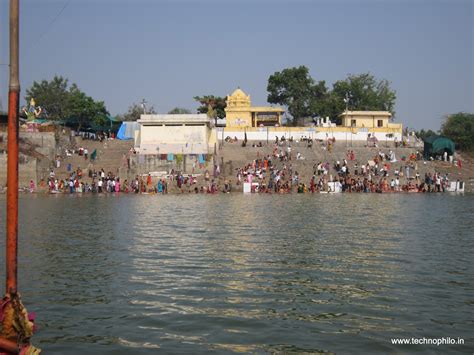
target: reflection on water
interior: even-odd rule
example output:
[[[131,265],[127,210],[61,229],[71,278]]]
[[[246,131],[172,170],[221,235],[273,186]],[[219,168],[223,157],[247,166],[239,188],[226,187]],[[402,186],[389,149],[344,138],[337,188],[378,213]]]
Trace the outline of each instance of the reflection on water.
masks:
[[[449,346],[449,352],[471,350],[474,343],[472,313],[474,288],[472,258],[473,250],[473,196],[452,196],[358,195],[230,196],[21,196],[20,289],[29,310],[37,311],[40,331],[35,335],[35,342],[49,353],[147,353],[159,351],[166,353],[330,352],[345,353],[431,351],[435,348],[401,348],[390,343],[390,337],[463,337],[467,344],[463,346]],[[0,224],[4,241],[4,212]]]

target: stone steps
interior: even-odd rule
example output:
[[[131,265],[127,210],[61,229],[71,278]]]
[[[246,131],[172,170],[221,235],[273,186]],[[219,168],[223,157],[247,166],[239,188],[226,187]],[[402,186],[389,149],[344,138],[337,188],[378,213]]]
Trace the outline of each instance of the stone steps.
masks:
[[[69,176],[69,172],[67,170],[68,165],[71,164],[73,171],[79,167],[83,170],[84,174],[87,174],[88,169],[95,170],[99,170],[103,168],[106,172],[111,172],[115,174],[124,166],[123,155],[128,153],[131,146],[133,146],[133,141],[110,140],[102,142],[90,140],[84,140],[80,137],[76,137],[76,141],[74,145],[75,150],[81,147],[88,149],[89,157],[87,160],[82,156],[75,154],[71,156],[66,156],[65,152],[62,152],[61,165],[59,169],[57,168],[54,169],[56,176],[63,177]],[[97,153],[95,161],[90,161],[90,156],[95,149]]]
[[[360,166],[378,155],[379,150],[387,154],[391,149],[395,152],[397,163],[391,163],[390,179],[394,177],[393,172],[394,168],[404,168],[407,162],[401,160],[402,156],[408,157],[412,153],[417,150],[413,148],[388,148],[346,147],[345,144],[336,144],[331,152],[324,149],[318,144],[313,145],[313,149],[308,149],[306,144],[297,143],[292,145],[292,152],[293,160],[284,162],[275,161],[274,157],[272,160],[276,165],[277,169],[281,169],[285,163],[287,167],[291,164],[293,171],[298,171],[301,181],[308,184],[313,174],[313,165],[320,161],[324,163],[328,162],[331,168],[329,173],[336,177],[336,172],[333,168],[334,162],[338,160],[342,163],[346,156],[347,150],[354,150],[356,160],[352,161],[348,160],[349,171],[353,174],[356,161],[360,170]],[[273,153],[273,145],[259,148],[248,147],[243,147],[239,144],[228,144],[224,145],[223,149],[219,150],[219,155],[223,157],[228,168],[228,161],[231,160],[233,169],[232,174],[227,168],[223,170],[224,174],[223,178],[227,177],[235,181],[236,170],[250,163],[257,158],[257,151],[260,158]],[[457,168],[446,162],[434,161],[436,162],[429,162],[417,161],[418,172],[423,179],[425,172],[432,172],[449,173],[450,179],[454,180],[458,178],[464,179],[467,183],[471,183],[469,179],[463,178],[473,174],[464,171],[460,176]],[[298,150],[305,159],[303,160],[294,160]],[[405,177],[400,181],[405,184]],[[285,147],[280,147],[279,150],[285,150]],[[412,169],[411,173],[412,177],[415,173]]]

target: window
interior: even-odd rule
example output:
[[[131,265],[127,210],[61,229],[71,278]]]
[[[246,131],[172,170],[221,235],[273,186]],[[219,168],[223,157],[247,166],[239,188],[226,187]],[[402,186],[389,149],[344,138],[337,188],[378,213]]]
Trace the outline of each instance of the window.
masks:
[[[356,127],[356,119],[352,119],[351,122],[351,127]]]
[[[383,120],[377,120],[377,127],[383,127]]]

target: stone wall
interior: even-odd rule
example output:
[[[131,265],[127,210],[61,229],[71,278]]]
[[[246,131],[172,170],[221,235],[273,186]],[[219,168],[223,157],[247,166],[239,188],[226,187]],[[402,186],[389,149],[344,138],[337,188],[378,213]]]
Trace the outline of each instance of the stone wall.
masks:
[[[37,183],[37,159],[28,156],[20,155],[19,164],[19,187],[25,187],[29,186],[30,179]],[[7,181],[7,153],[2,153],[4,154],[0,154],[0,186],[5,186]]]
[[[257,128],[248,128],[244,129],[234,128],[217,128],[217,138],[220,142],[228,136],[232,138],[236,137],[240,140],[243,140],[246,134],[249,141],[275,141],[276,137],[280,138],[283,136],[287,139],[292,137],[296,140],[306,137],[313,139],[322,140],[329,138],[334,138],[338,141],[359,141],[366,142],[369,134],[376,137],[380,141],[394,141],[396,139],[400,142],[402,138],[401,131],[397,130],[385,129],[354,129],[342,127],[333,128],[317,127],[261,127]]]
[[[136,174],[140,175],[150,173],[148,172],[169,171],[173,168],[176,171],[182,171],[188,173],[192,172],[193,163],[198,167],[197,156],[195,155],[187,155],[185,153],[179,163],[176,158],[172,161],[162,160],[159,155],[136,155],[131,157],[131,168],[129,172],[127,169],[120,169],[120,177],[123,178],[126,176],[130,178]],[[212,164],[203,164],[207,166],[212,166]],[[127,171],[127,175],[124,175]]]
[[[28,132],[20,131],[19,135],[20,139],[20,145],[24,147],[28,146],[25,142],[33,145],[35,151],[47,157],[40,163],[36,158],[29,156],[20,153],[19,160],[19,186],[24,187],[29,186],[30,179],[37,183],[41,175],[46,175],[48,170],[50,160],[54,159],[54,158],[57,153],[57,147],[55,133],[53,132]],[[0,155],[0,185],[5,187],[7,179],[7,152],[2,152]],[[6,146],[7,148],[8,136],[6,132],[0,132],[0,140],[5,148]]]
[[[142,125],[140,131],[139,140],[136,144],[135,149],[143,154],[166,154],[170,153],[175,154],[208,154],[211,148],[209,140],[211,130],[205,125],[179,125],[173,126],[169,125],[157,126]]]
[[[40,153],[44,155],[50,159],[54,159],[54,158],[57,153],[56,151],[57,147],[56,140],[54,132],[37,132],[33,133],[20,131],[19,135],[20,139],[23,139],[36,146],[35,150]],[[0,137],[3,137],[3,142],[7,143],[8,137],[7,132],[0,132]]]

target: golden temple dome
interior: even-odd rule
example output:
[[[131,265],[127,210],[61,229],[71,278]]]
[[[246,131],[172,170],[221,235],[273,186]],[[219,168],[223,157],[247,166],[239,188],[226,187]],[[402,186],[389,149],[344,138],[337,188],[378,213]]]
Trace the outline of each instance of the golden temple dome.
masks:
[[[239,88],[237,88],[230,96],[231,98],[240,99],[247,99],[248,97],[248,96],[244,91]]]

